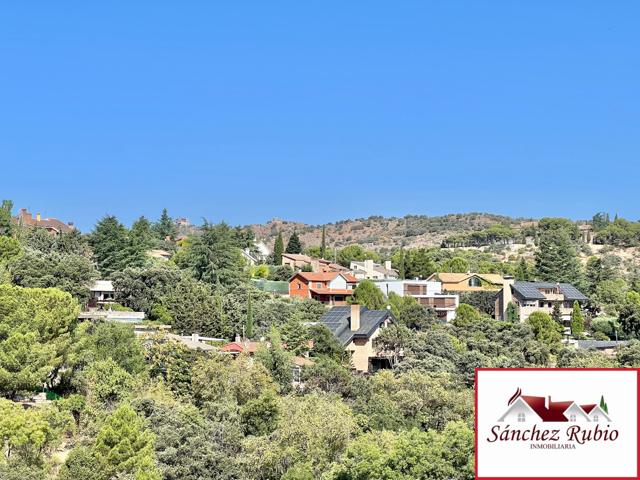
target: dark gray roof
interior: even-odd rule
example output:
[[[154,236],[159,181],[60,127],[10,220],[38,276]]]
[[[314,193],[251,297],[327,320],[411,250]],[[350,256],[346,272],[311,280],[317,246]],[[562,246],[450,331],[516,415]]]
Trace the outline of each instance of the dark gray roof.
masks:
[[[532,300],[544,300],[546,297],[538,290],[541,288],[555,288],[558,284],[561,291],[567,301],[585,301],[589,299],[575,287],[568,283],[538,282],[533,282],[517,281],[511,286],[515,294],[523,299]]]
[[[363,306],[360,309],[360,328],[354,332],[350,328],[351,305],[347,306],[337,306],[332,308],[321,317],[320,321],[326,325],[334,334],[344,346],[348,345],[353,338],[369,338],[384,321],[388,319],[392,320],[392,316],[388,310],[370,310]]]
[[[578,348],[583,349],[593,349],[591,348],[600,349],[605,349],[614,348],[618,346],[623,346],[628,344],[628,341],[612,341],[584,340],[578,340],[577,343]]]

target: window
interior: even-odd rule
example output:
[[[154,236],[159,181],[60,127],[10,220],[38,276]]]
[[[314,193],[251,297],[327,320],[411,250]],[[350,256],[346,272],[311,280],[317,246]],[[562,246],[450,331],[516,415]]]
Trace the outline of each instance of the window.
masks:
[[[599,422],[599,417],[596,413],[593,417],[593,421],[595,422]]]
[[[298,282],[297,285],[297,289],[300,290],[302,289],[302,286],[300,282]]]
[[[525,413],[518,413],[517,416],[517,421],[520,422],[525,422],[526,418]]]
[[[576,415],[574,414],[570,414],[569,419],[570,422],[576,422]]]
[[[482,284],[480,279],[476,277],[473,277],[469,279],[468,284],[471,287],[480,287]]]
[[[316,283],[316,288],[322,288],[322,283]]]

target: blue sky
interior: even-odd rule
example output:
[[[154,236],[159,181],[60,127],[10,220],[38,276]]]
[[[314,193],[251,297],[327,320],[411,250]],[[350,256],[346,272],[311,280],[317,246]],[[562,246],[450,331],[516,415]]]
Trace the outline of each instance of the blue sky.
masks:
[[[637,27],[640,1],[469,1],[327,2],[161,2],[4,2],[0,16],[0,130],[1,196],[45,215],[75,221],[84,231],[109,212],[129,223],[141,213],[154,219],[165,205],[172,215],[242,224],[265,221],[273,217],[316,223],[373,215],[440,214],[452,212],[485,211],[520,216],[559,215],[585,219],[600,209],[639,219],[638,182],[640,171],[640,31]]]

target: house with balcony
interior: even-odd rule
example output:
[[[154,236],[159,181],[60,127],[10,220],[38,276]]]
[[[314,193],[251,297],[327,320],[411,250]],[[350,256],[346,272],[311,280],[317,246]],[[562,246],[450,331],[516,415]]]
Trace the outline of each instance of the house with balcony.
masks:
[[[504,284],[504,279],[502,275],[498,274],[484,274],[468,272],[464,273],[435,272],[428,277],[426,281],[436,281],[442,283],[442,290],[446,292],[463,292],[486,291],[498,291],[502,289]]]
[[[389,310],[370,310],[363,306],[358,305],[335,306],[320,318],[320,322],[329,328],[350,355],[352,368],[361,373],[373,372],[382,368],[390,368],[389,358],[381,353],[375,345],[374,339],[380,334],[382,329],[394,322],[393,317]]]
[[[390,261],[385,261],[384,265],[378,264],[371,260],[366,260],[362,261],[354,261],[350,262],[350,271],[353,276],[359,280],[369,279],[370,280],[394,280],[398,278],[398,274],[397,270],[393,269]]]
[[[449,322],[455,319],[455,313],[459,303],[459,294],[443,293],[442,288],[442,283],[437,281],[417,280],[385,280],[374,282],[379,289],[388,297],[392,292],[402,297],[409,296],[415,297],[419,304],[434,309],[439,319],[443,321]]]
[[[357,283],[357,279],[349,274],[334,272],[298,272],[289,279],[289,297],[310,298],[331,305],[346,305],[349,297],[353,295],[353,291]]]
[[[88,308],[102,308],[111,304],[115,303],[115,290],[111,281],[107,280],[97,280],[90,288],[90,296],[88,304]]]
[[[517,310],[520,321],[525,321],[534,311],[543,311],[551,315],[555,306],[559,304],[562,321],[570,322],[574,301],[582,305],[589,299],[574,286],[568,283],[550,282],[538,282],[516,281],[511,277],[506,276],[505,285],[496,298],[495,318],[502,320],[506,319],[506,314],[509,303],[513,303]]]

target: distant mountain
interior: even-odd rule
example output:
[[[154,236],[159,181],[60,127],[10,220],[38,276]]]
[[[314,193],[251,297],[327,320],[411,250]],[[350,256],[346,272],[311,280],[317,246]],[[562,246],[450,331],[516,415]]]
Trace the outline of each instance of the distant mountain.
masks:
[[[465,213],[431,217],[422,215],[408,215],[403,218],[374,216],[325,224],[328,246],[342,247],[352,244],[359,244],[367,248],[382,251],[393,251],[402,245],[406,247],[429,246],[439,246],[444,238],[456,234],[482,230],[497,224],[501,224],[515,227],[520,226],[523,219],[485,213]],[[309,225],[304,223],[277,219],[273,219],[265,224],[249,225],[258,240],[263,240],[271,248],[278,231],[282,232],[286,244],[287,239],[293,231],[297,231],[305,247],[320,245],[323,225]]]

